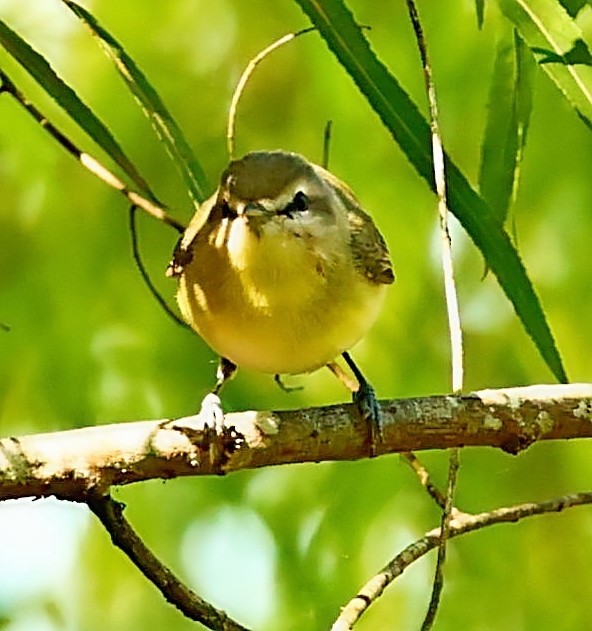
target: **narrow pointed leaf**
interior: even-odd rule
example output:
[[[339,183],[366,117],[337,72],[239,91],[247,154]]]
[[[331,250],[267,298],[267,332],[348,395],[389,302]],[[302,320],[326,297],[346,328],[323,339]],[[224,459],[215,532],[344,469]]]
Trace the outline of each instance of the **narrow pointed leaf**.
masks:
[[[475,4],[477,19],[478,28],[481,29],[483,25],[484,20],[485,0],[475,0]]]
[[[434,190],[430,129],[428,123],[388,69],[379,61],[343,0],[296,0],[320,32],[330,49],[334,53],[418,172]],[[533,340],[545,362],[559,381],[567,380],[560,356],[539,301],[521,260],[509,238],[483,199],[474,190],[447,155],[446,159],[447,185],[450,208],[478,247],[514,307],[526,330]]]
[[[589,0],[560,0],[561,3],[571,17],[576,17],[580,10],[587,4],[589,4]]]
[[[533,74],[536,67],[530,51],[513,28],[499,40],[489,97],[488,115],[482,148],[479,181],[479,191],[501,224],[505,222],[518,180],[521,160],[526,140],[532,105]]]
[[[588,127],[592,127],[592,55],[579,27],[557,0],[497,0],[505,17],[511,21],[518,30],[521,36],[535,54],[535,57],[541,68],[553,81]]]
[[[129,158],[125,154],[109,130],[80,98],[73,89],[60,78],[43,56],[36,51],[14,31],[0,20],[0,43],[15,60],[19,62],[43,89],[77,124],[81,129],[97,143],[127,175],[134,183],[140,192],[155,201],[155,198],[146,182]]]
[[[104,29],[88,11],[71,0],[62,0],[72,11],[90,30],[114,64],[128,87],[139,103],[184,179],[189,195],[196,207],[206,198],[207,184],[205,174],[176,122],[156,91],[133,60],[114,37]]]

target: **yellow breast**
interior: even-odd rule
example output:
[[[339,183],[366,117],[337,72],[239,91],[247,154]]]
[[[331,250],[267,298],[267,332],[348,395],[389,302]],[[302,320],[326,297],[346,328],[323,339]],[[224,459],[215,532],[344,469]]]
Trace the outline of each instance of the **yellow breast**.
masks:
[[[244,216],[231,220],[224,220],[215,229],[202,231],[196,240],[192,259],[181,275],[177,297],[183,316],[214,350],[239,366],[274,374],[310,372],[324,365],[355,344],[365,333],[377,317],[386,286],[371,283],[354,267],[347,239],[337,228],[324,226],[322,232],[285,230],[280,222],[253,228]]]

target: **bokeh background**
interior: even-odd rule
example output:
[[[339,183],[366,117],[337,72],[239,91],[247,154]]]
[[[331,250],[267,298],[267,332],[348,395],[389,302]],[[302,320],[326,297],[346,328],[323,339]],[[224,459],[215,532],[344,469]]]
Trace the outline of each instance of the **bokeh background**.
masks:
[[[12,435],[191,413],[213,381],[215,357],[202,341],[170,322],[152,299],[133,265],[125,200],[86,172],[6,95],[0,96],[0,319],[11,331],[0,330],[0,435]],[[246,625],[259,630],[325,630],[357,588],[399,550],[438,522],[436,509],[396,455],[370,461],[291,466],[235,474],[223,479],[188,479],[140,484],[115,491],[126,504],[128,517],[154,551],[200,593]],[[309,34],[275,53],[258,68],[241,103],[237,123],[237,153],[266,148],[292,149],[320,162],[324,124],[333,120],[330,168],[351,186],[379,224],[392,252],[397,278],[378,323],[352,352],[382,398],[444,393],[450,390],[449,354],[435,200],[317,34]],[[196,628],[169,605],[121,554],[85,508],[49,500],[0,504],[0,627],[12,631],[171,629]],[[232,91],[248,60],[277,37],[309,25],[294,1],[182,0],[96,1],[83,3],[122,42],[170,107],[206,170],[212,190],[226,162],[225,123]],[[592,381],[592,296],[590,242],[592,235],[592,135],[542,72],[537,74],[533,114],[517,200],[512,213],[519,249],[538,292],[572,381]],[[491,529],[451,542],[438,629],[584,629],[591,618],[592,515],[587,507]],[[57,0],[0,0],[0,17],[31,42],[109,126],[161,198],[183,222],[191,215],[182,183],[139,108],[88,33]],[[472,183],[477,179],[496,41],[507,26],[492,3],[487,3],[485,25],[479,31],[472,0],[420,4],[435,74],[445,146]],[[465,343],[466,390],[553,381],[494,279],[461,229],[454,225],[453,239]],[[471,512],[590,488],[592,446],[584,440],[561,444],[537,444],[516,458],[487,448],[463,450],[457,504]],[[404,2],[371,3],[355,0],[349,3],[380,57],[426,112],[421,69]],[[267,377],[242,371],[225,392],[226,409],[272,409],[327,404],[348,398],[328,371],[289,380],[305,388],[288,396]],[[410,568],[368,613],[359,629],[418,629],[429,595],[434,556]],[[177,234],[149,218],[140,217],[141,246],[151,274],[165,296],[172,302],[175,284],[163,277]],[[2,50],[0,64],[41,108],[85,149],[103,158]],[[439,482],[446,480],[446,453],[421,454]],[[592,16],[589,6],[578,19],[589,35]]]

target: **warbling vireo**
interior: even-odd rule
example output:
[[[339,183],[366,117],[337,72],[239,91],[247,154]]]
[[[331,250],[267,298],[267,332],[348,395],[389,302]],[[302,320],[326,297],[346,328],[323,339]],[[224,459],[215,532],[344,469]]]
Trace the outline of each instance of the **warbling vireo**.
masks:
[[[183,317],[221,358],[217,384],[212,393],[217,396],[222,386],[238,366],[276,375],[306,373],[332,363],[342,353],[361,385],[353,397],[366,417],[376,417],[378,409],[372,390],[346,352],[367,332],[376,319],[388,285],[395,280],[386,245],[380,233],[348,187],[329,172],[295,153],[280,151],[251,152],[231,163],[222,174],[218,189],[197,211],[177,246],[167,273],[179,279],[177,299]]]

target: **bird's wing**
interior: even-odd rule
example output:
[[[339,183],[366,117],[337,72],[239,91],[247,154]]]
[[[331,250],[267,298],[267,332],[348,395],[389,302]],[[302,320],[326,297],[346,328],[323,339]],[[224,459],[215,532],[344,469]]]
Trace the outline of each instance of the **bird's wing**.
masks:
[[[351,237],[351,246],[354,262],[357,268],[370,282],[378,284],[390,284],[394,282],[395,278],[387,246],[372,218],[363,210],[350,188],[328,171],[321,169],[323,175],[346,208]]]

